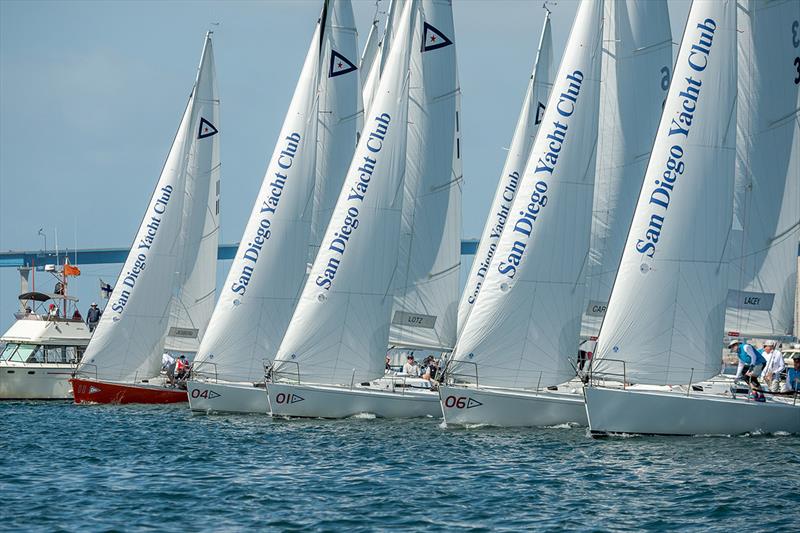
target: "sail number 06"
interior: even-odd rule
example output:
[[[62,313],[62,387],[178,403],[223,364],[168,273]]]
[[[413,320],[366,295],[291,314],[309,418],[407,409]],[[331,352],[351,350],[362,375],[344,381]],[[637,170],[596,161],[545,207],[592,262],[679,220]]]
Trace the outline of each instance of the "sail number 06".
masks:
[[[467,406],[467,397],[457,397],[451,395],[446,398],[444,402],[445,407],[450,408],[455,408],[462,409]]]

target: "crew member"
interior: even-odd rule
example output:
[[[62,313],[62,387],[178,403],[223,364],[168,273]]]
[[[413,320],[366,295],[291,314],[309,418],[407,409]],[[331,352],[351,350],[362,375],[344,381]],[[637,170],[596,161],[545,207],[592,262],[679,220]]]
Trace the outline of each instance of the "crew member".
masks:
[[[783,392],[796,392],[800,391],[800,354],[795,354],[792,359],[793,363],[793,367],[788,369],[786,382],[783,388]]]
[[[88,327],[90,332],[93,332],[97,326],[102,315],[102,311],[100,311],[96,303],[92,303],[90,308],[87,313],[86,323]]]
[[[765,401],[757,376],[760,375],[766,362],[765,358],[750,343],[744,343],[737,339],[732,339],[728,345],[729,349],[737,355],[739,362],[735,379],[745,378],[751,389],[750,398],[757,401]]]
[[[765,366],[763,371],[761,377],[765,379],[770,391],[774,392],[778,392],[781,379],[781,374],[786,367],[782,352],[776,348],[776,342],[773,340],[769,340],[764,343],[763,350],[763,355],[766,360]]]

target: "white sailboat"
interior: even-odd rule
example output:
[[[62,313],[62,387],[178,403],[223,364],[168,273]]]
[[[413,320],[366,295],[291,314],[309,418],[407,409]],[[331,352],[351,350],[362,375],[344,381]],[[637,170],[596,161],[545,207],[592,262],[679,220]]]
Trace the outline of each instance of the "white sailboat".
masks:
[[[592,385],[585,389],[587,415],[592,435],[631,433],[666,435],[733,434],[755,431],[800,431],[800,405],[772,396],[764,404],[737,397],[692,393],[691,385],[682,393],[647,388],[690,384],[718,375],[720,363],[720,338],[723,331],[729,279],[725,254],[726,238],[731,226],[736,152],[737,78],[737,2],[727,0],[718,2],[693,2],[660,124],[599,339]],[[620,381],[623,386],[605,387],[597,383],[602,378]],[[749,13],[758,18],[758,9]]]
[[[448,370],[448,384],[439,388],[446,424],[480,423],[507,426],[560,424],[567,422],[586,423],[581,395],[543,392],[541,388],[562,384],[576,375],[571,360],[578,342],[585,281],[584,264],[589,241],[600,87],[600,69],[602,46],[603,0],[582,0],[541,123],[506,226],[479,295],[461,333]]]
[[[384,375],[384,353],[388,342],[393,300],[392,292],[403,206],[408,120],[409,66],[418,2],[412,1],[403,5],[386,63],[359,142],[333,215],[299,302],[277,355],[267,386],[272,416],[289,416],[340,418],[366,412],[385,417],[423,416],[431,413],[431,393],[402,390],[398,392],[376,390],[362,385]]]
[[[644,174],[669,83],[672,66],[672,38],[667,3],[663,1],[638,1],[634,2],[608,2],[605,9],[604,34],[604,53],[601,71],[602,81],[595,186],[592,213],[592,224],[587,273],[587,291],[581,331],[581,339],[595,340],[605,312]]]
[[[196,411],[268,413],[268,403],[264,388],[265,363],[274,358],[292,315],[305,279],[309,253],[314,253],[321,237],[314,234],[315,228],[324,230],[330,215],[329,209],[339,192],[356,139],[357,123],[360,117],[358,72],[353,62],[356,54],[356,36],[351,2],[347,0],[326,2],[316,28],[260,190],[208,330],[195,363],[195,378],[188,383],[190,407]]]
[[[493,259],[503,230],[511,215],[511,209],[543,115],[553,82],[554,72],[550,14],[547,10],[532,71],[523,103],[509,149],[481,236],[458,308],[458,334],[461,333],[476,301]]]
[[[154,384],[150,380],[159,376],[165,346],[182,350],[191,349],[202,336],[208,320],[208,306],[214,301],[217,245],[219,182],[219,109],[210,31],[206,36],[202,55],[193,89],[168,157],[117,283],[72,382],[75,401],[101,403],[169,403],[186,401],[186,391]]]
[[[728,249],[731,260],[725,331],[729,335],[787,340],[800,335],[793,327],[797,269],[796,258],[800,233],[800,138],[797,114],[800,107],[800,75],[795,83],[785,83],[783,69],[787,56],[800,55],[800,28],[794,41],[783,39],[774,29],[787,20],[800,20],[800,3],[789,1],[771,2],[740,0],[738,24],[740,31],[738,49],[739,56],[736,178],[734,192],[734,217]]]

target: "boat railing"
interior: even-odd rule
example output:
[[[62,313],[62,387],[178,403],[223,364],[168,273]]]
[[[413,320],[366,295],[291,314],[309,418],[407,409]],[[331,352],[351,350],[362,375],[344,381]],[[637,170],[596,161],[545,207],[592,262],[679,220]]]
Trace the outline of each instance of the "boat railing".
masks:
[[[462,372],[455,372],[449,369],[446,369],[445,381],[457,382],[457,378],[465,378],[465,382],[467,379],[474,379],[475,386],[478,387],[479,383],[478,376],[478,366],[476,362],[470,361],[458,361],[458,364],[470,365],[474,369],[474,373]]]
[[[86,371],[89,370],[85,367],[91,367],[94,372],[94,379],[97,380],[98,378],[98,370],[97,365],[89,363],[85,363],[81,365],[79,370],[78,365],[79,364],[75,364],[75,367],[73,371],[73,377],[77,377],[80,375],[86,375],[87,377],[91,377],[91,371]]]
[[[627,378],[626,361],[617,359],[603,358],[602,363],[610,363],[621,364],[622,368],[622,372],[605,370],[601,371],[596,370],[594,367],[595,359],[591,360],[588,373],[589,383],[590,386],[600,386],[607,381],[619,382],[621,377],[623,388],[624,389],[628,386]]]
[[[212,362],[207,361],[203,361],[199,362],[197,367],[191,366],[190,369],[190,375],[195,376],[206,378],[209,380],[213,379],[214,384],[218,382],[217,364]],[[211,371],[206,371],[204,367],[211,367]]]
[[[281,361],[282,364],[290,364],[295,366],[296,370],[293,372],[284,370],[280,371],[276,369],[275,362],[264,361],[265,373],[265,380],[276,382],[282,378],[286,379],[286,376],[294,376],[295,383],[300,384],[300,376],[299,363],[295,361]]]

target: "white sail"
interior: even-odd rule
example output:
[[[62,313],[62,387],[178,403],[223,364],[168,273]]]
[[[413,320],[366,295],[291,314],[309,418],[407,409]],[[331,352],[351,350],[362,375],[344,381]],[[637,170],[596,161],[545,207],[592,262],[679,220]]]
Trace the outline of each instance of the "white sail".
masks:
[[[273,357],[285,331],[303,284],[308,256],[312,203],[316,171],[317,145],[318,77],[326,72],[321,69],[321,40],[325,22],[317,25],[290,104],[249,219],[196,359],[195,368],[227,381],[251,381],[263,376],[264,362]]]
[[[124,381],[153,377],[159,373],[170,317],[170,311],[173,295],[179,293],[184,279],[178,270],[193,262],[184,260],[192,254],[184,244],[186,236],[181,227],[189,220],[184,213],[192,213],[194,206],[186,207],[193,190],[197,190],[204,206],[210,193],[201,186],[187,189],[187,181],[199,180],[208,186],[217,174],[218,160],[217,107],[210,33],[206,38],[202,57],[194,87],[162,172],[120,275],[92,339],[81,362],[80,370],[98,379]],[[205,232],[204,213],[198,213],[199,221]]]
[[[369,115],[369,109],[379,84],[382,71],[385,65],[392,39],[393,27],[397,22],[398,17],[404,4],[401,0],[390,0],[390,4],[383,33],[378,42],[374,55],[370,58],[370,50],[368,41],[362,60],[364,64],[361,71],[362,79],[362,98],[365,115]],[[376,31],[375,22],[370,34],[370,40]]]
[[[477,298],[491,263],[504,227],[511,214],[511,208],[537,132],[553,82],[554,66],[549,12],[547,12],[527,90],[505,162],[489,212],[458,308],[458,330],[460,334]]]
[[[410,37],[417,6],[414,0],[405,6],[393,47],[352,161],[325,237],[277,355],[274,368],[276,378],[285,373],[309,382],[339,384],[372,379],[383,375],[392,301],[391,278],[395,265],[402,204],[408,101],[408,72]]]
[[[459,338],[454,355],[453,371],[458,374],[475,374],[471,363],[476,363],[480,385],[525,388],[563,383],[574,375],[572,360],[576,351],[585,291],[585,262],[589,245],[599,98],[603,1],[599,0],[582,0],[538,132],[506,226],[479,296]]]
[[[724,248],[732,217],[736,129],[736,0],[722,0],[713,2],[695,1],[691,8],[665,105],[604,321],[599,336],[595,369],[623,373],[628,382],[651,384],[682,384],[718,375],[728,276]],[[624,360],[625,367],[616,362],[605,359]]]
[[[176,268],[176,275],[179,287],[170,306],[170,320],[165,343],[165,350],[196,353],[213,311],[216,298],[217,257],[219,237],[220,166],[218,136],[219,126],[219,102],[211,41],[209,40],[204,53],[195,89],[194,102],[195,112],[202,118],[188,155],[181,230],[182,248]]]
[[[793,329],[797,266],[796,257],[800,233],[800,131],[798,117],[800,106],[800,70],[787,73],[786,66],[800,55],[800,3],[792,0],[766,2],[762,0],[739,0],[739,52],[737,152],[734,200],[734,218],[729,247],[731,265],[725,330],[752,337],[776,337],[798,335]],[[778,31],[788,20],[795,24],[792,39]],[[794,66],[800,69],[799,59]]]
[[[455,343],[457,324],[457,303],[459,295],[461,202],[461,140],[456,135],[456,125],[461,119],[457,114],[456,106],[459,89],[456,67],[456,51],[451,1],[425,0],[422,5],[412,47],[409,96],[407,158],[404,185],[403,214],[394,283],[395,296],[389,342],[393,345],[451,351]]]
[[[357,37],[351,0],[335,0],[329,3],[323,37],[322,62],[319,83],[319,110],[318,115],[316,177],[312,218],[311,251],[309,262],[313,261],[339,195],[357,140],[357,132],[361,126],[363,111],[360,106],[360,92],[359,71],[356,65],[358,51]]]
[[[587,295],[582,324],[582,337],[596,336],[605,312],[646,167],[669,82],[672,65],[672,37],[666,0],[626,1],[605,2],[605,16],[597,164],[593,207],[591,245],[588,266]]]

